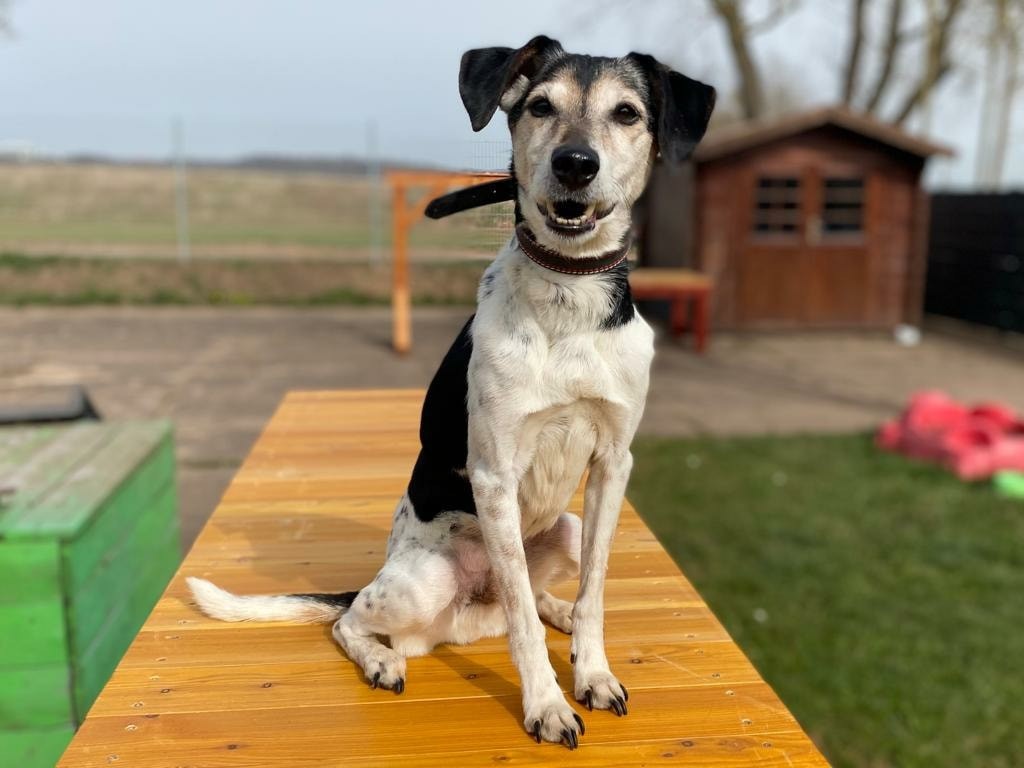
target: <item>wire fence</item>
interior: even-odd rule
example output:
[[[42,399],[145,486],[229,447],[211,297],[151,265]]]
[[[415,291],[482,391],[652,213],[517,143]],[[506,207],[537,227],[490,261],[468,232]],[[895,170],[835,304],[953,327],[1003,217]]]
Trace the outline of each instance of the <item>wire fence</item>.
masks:
[[[269,124],[226,121],[146,120],[124,118],[134,138],[119,149],[100,139],[121,117],[79,118],[82,147],[96,147],[88,152],[55,141],[60,134],[44,128],[51,121],[25,121],[0,115],[0,252],[30,256],[58,256],[193,260],[218,259],[330,260],[377,263],[387,260],[391,234],[391,199],[386,180],[389,169],[432,168],[479,171],[507,170],[510,154],[508,141],[403,141],[396,135],[383,135],[373,121],[331,124]],[[439,222],[422,223],[413,229],[410,245],[413,258],[425,261],[490,259],[511,231],[511,205],[500,205],[467,212]],[[226,137],[235,130],[234,146]]]

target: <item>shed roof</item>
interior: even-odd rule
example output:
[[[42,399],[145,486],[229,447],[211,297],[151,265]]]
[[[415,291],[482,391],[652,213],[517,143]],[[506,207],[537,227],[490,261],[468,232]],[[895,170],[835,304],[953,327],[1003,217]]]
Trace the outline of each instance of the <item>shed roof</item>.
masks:
[[[695,153],[694,158],[697,163],[717,159],[761,145],[825,126],[832,125],[902,151],[921,157],[936,155],[952,156],[955,152],[950,148],[911,134],[896,126],[878,120],[873,117],[841,107],[825,107],[776,119],[752,121],[727,126],[709,133]]]

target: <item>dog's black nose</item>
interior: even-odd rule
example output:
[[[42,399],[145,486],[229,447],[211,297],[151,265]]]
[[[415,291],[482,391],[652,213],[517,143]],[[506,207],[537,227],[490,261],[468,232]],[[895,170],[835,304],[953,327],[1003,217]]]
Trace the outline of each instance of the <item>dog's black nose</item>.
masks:
[[[557,179],[566,187],[571,190],[581,189],[589,184],[596,176],[600,167],[598,155],[588,147],[582,146],[563,145],[555,149],[551,159],[552,169]]]

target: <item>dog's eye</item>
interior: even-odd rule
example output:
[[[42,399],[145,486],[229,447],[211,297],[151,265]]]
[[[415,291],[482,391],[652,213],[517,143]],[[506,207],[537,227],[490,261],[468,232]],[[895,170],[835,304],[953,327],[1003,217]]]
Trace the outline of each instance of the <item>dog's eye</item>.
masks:
[[[528,105],[529,113],[535,117],[545,117],[551,115],[554,111],[552,104],[545,98],[537,98]]]
[[[640,117],[638,110],[628,103],[621,103],[614,110],[614,115],[615,120],[624,125],[631,125],[637,122]]]

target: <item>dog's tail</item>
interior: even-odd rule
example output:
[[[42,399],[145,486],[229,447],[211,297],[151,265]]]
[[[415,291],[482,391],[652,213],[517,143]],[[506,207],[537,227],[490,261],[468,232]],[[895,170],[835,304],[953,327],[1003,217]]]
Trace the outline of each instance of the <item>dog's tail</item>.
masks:
[[[210,617],[225,621],[286,621],[316,623],[328,623],[337,619],[350,607],[359,592],[350,592],[335,594],[317,593],[282,595],[235,595],[203,579],[188,577],[186,582],[200,610]]]

